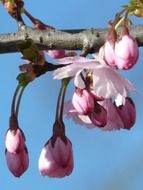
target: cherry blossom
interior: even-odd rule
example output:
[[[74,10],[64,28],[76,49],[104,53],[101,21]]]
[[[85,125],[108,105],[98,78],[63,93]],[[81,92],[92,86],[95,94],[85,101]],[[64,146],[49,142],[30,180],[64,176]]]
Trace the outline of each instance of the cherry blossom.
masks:
[[[82,89],[86,87],[86,85],[82,79],[83,78],[86,80],[86,77],[90,74],[91,74],[92,84],[91,88],[95,93],[98,97],[107,98],[117,97],[120,93],[123,97],[128,97],[128,89],[131,90],[135,90],[133,86],[128,80],[124,78],[117,72],[114,69],[107,65],[103,59],[96,56],[97,55],[92,55],[95,57],[92,59],[86,58],[78,56],[74,57],[69,57],[61,59],[58,59],[58,62],[61,63],[67,64],[67,66],[60,68],[55,71],[54,72],[54,79],[61,79],[71,77],[75,78],[74,79],[75,86]],[[81,77],[82,74],[82,78]]]
[[[48,142],[44,147],[41,152],[41,154],[39,160],[39,168],[41,175],[51,177],[56,177],[61,178],[70,175],[73,169],[73,160],[72,145],[67,136],[64,142],[60,137],[57,137],[56,141],[53,143],[51,139]]]

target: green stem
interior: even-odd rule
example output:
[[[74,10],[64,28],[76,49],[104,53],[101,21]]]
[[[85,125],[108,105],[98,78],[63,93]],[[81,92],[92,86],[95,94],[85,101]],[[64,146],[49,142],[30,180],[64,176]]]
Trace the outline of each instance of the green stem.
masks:
[[[116,24],[114,28],[115,28],[115,30],[122,24],[126,25],[127,24],[127,20],[129,12],[129,9],[127,9],[124,16],[122,17],[121,18]]]
[[[23,10],[22,10],[25,15],[29,18],[34,25],[36,24],[36,20],[35,22],[36,18],[33,17],[27,10],[23,8]]]
[[[16,88],[16,89],[14,93],[11,107],[11,115],[15,115],[15,107],[16,101],[16,97],[19,91],[21,86],[19,84]]]
[[[125,17],[122,17],[115,26],[114,29],[115,27],[115,31],[124,21]]]
[[[63,119],[63,113],[64,101],[66,90],[70,80],[68,77],[67,79],[63,79],[62,82],[62,83],[59,94],[57,103],[56,114],[56,121],[62,121]]]
[[[18,118],[19,109],[21,100],[25,87],[22,87],[21,92],[20,90],[19,96],[17,102],[15,113]]]
[[[123,10],[116,14],[115,19],[112,26],[115,28],[115,27],[121,19],[122,18],[120,18],[122,14],[127,10],[125,9],[123,9]]]

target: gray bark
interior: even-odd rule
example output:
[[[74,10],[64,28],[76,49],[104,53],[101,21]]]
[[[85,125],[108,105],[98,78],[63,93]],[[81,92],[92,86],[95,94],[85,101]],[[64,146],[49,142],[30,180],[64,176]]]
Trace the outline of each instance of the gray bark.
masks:
[[[107,35],[107,29],[93,29],[61,30],[56,30],[50,31],[44,30],[40,30],[28,28],[26,28],[22,30],[15,33],[1,34],[0,37],[0,53],[7,53],[18,52],[18,45],[20,45],[27,39],[31,39],[36,43],[40,50],[58,49],[73,50],[82,50],[89,53],[97,52],[99,49],[104,43],[106,39]],[[142,25],[138,26],[132,26],[129,28],[130,32],[130,34],[134,36],[138,42],[138,46],[143,46],[143,27]]]

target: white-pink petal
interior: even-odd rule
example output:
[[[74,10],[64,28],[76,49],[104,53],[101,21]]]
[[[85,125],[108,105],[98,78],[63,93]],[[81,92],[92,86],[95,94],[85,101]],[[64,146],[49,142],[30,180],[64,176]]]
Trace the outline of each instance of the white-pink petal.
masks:
[[[134,88],[132,84],[127,80],[118,74],[116,71],[109,67],[105,67],[97,70],[94,70],[93,77],[93,90],[95,91],[96,95],[100,97],[107,98],[115,97],[119,94],[120,94],[125,97],[128,95],[128,89],[133,90]]]
[[[111,99],[109,99],[99,102],[106,110],[107,112],[107,122],[106,126],[101,129],[105,130],[109,130],[107,131],[114,130],[118,130],[122,128],[124,128],[124,124],[118,113],[114,104],[113,104]]]

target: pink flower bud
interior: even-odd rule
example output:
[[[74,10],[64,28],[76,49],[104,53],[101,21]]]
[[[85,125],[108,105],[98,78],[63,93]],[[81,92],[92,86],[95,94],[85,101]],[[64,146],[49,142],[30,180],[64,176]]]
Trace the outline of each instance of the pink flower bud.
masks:
[[[70,175],[73,169],[73,160],[72,145],[68,138],[66,136],[64,140],[60,137],[57,137],[55,142],[53,143],[52,139],[49,140],[42,150],[39,160],[39,170],[41,174],[41,175],[45,176],[61,178],[66,176]]]
[[[109,131],[114,130],[118,130],[122,128],[124,128],[124,124],[117,111],[115,104],[112,103],[112,99],[107,99],[99,103],[106,109],[107,113],[107,123],[105,127],[104,126],[103,130],[107,130]]]
[[[105,99],[102,97],[97,96],[95,92],[92,90],[90,91],[94,99],[94,101],[98,101],[96,102],[100,101],[103,101]]]
[[[15,154],[16,153],[12,153],[7,150],[6,151],[6,159],[8,167],[12,174],[16,177],[20,177],[27,169],[29,164],[29,160],[28,153],[26,148],[26,146],[23,150]]]
[[[107,113],[103,106],[102,106],[96,102],[95,103],[94,112],[93,110],[91,114],[89,114],[89,117],[93,124],[99,127],[104,127],[106,125],[107,121]]]
[[[115,67],[115,56],[114,47],[117,36],[116,32],[114,28],[110,28],[110,30],[108,32],[107,40],[104,45],[104,46],[100,48],[99,52],[99,56],[105,60],[107,64],[113,67]]]
[[[127,29],[128,28],[123,28],[126,29],[126,34],[121,37],[115,44],[115,51],[116,61],[116,65],[119,69],[123,69],[126,70],[132,68],[136,63],[138,59],[139,55],[139,51],[137,43],[134,38],[129,35]]]
[[[78,113],[86,115],[91,112],[92,112],[92,111],[94,107],[94,99],[91,93],[89,92],[85,89],[76,89],[76,90],[73,95],[72,102],[72,103],[74,107],[77,111]]]
[[[127,97],[129,98],[126,98],[125,105],[124,105],[117,107],[116,108],[118,112],[118,113],[120,116],[124,124],[124,129],[130,129],[134,124],[136,120],[136,111],[135,106],[131,98]]]
[[[65,57],[65,50],[48,50],[48,55],[53,58],[56,59],[62,58]]]
[[[25,147],[25,137],[23,132],[19,127],[18,121],[16,116],[15,115],[11,115],[10,119],[9,122],[10,120],[10,125],[8,130],[7,131],[6,135],[5,140],[6,149],[11,153],[16,153],[24,149]]]
[[[117,66],[115,64],[115,56],[114,47],[114,43],[110,42],[111,41],[106,41],[105,43],[102,51],[104,52],[102,54],[104,55],[103,59],[104,58],[107,64],[113,67]],[[101,51],[100,49],[100,53],[101,55]]]
[[[7,133],[6,134],[5,140],[6,148],[10,153],[16,153],[24,149],[25,145],[25,138],[23,133],[21,129],[19,128],[15,129],[8,129]]]

